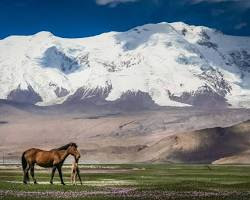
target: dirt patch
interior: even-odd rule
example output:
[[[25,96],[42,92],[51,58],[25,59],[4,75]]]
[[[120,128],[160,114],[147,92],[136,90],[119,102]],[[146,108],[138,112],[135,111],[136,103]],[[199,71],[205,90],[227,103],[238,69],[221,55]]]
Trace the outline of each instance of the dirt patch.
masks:
[[[150,199],[160,199],[164,198],[165,199],[194,198],[220,198],[222,199],[227,197],[234,198],[238,198],[245,199],[249,198],[250,192],[225,192],[227,191],[221,192],[200,192],[196,191],[188,192],[179,192],[157,191],[139,191],[135,188],[105,188],[101,191],[90,191],[68,192],[55,191],[37,192],[28,192],[20,191],[4,190],[0,190],[0,197],[14,196],[19,197],[46,198],[76,198],[96,196],[103,196],[131,198]]]

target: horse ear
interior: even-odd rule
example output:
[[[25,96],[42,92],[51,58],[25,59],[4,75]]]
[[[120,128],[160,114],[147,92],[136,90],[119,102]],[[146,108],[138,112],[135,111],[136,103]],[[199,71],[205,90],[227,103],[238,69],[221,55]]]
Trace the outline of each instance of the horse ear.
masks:
[[[78,147],[77,144],[72,142],[71,144],[70,142],[70,146],[74,146],[76,149]]]

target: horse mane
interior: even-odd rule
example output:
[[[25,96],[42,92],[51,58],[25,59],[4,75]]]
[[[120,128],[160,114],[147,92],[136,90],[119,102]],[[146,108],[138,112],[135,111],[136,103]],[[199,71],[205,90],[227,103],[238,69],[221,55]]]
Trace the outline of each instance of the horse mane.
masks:
[[[69,143],[67,144],[62,146],[58,148],[52,149],[53,150],[67,150],[69,146],[74,146],[76,149],[77,147],[76,143]]]

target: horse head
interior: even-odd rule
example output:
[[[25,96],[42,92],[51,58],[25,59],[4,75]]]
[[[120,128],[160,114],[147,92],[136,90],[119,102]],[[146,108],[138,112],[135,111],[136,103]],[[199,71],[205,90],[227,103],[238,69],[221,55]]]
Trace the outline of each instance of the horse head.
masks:
[[[74,156],[77,161],[79,160],[80,156],[80,154],[78,150],[77,151],[77,147],[76,143],[70,143],[70,144],[67,150],[70,155]]]

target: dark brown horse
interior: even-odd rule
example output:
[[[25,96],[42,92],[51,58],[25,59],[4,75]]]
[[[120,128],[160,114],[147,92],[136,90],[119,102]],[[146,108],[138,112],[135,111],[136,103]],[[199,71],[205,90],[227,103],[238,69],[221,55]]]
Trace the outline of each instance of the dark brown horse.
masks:
[[[34,168],[35,164],[39,165],[39,166],[47,168],[52,167],[52,172],[51,176],[50,183],[53,184],[53,179],[55,171],[57,168],[60,177],[61,183],[61,184],[65,185],[63,181],[61,168],[65,160],[69,155],[73,155],[77,161],[80,157],[80,154],[77,149],[77,145],[74,143],[70,143],[68,144],[63,146],[56,149],[51,149],[53,150],[48,151],[32,148],[25,151],[22,155],[22,165],[24,174],[23,183],[27,185],[27,181],[29,181],[29,174],[28,176],[29,169],[35,185],[37,182],[34,176]]]

